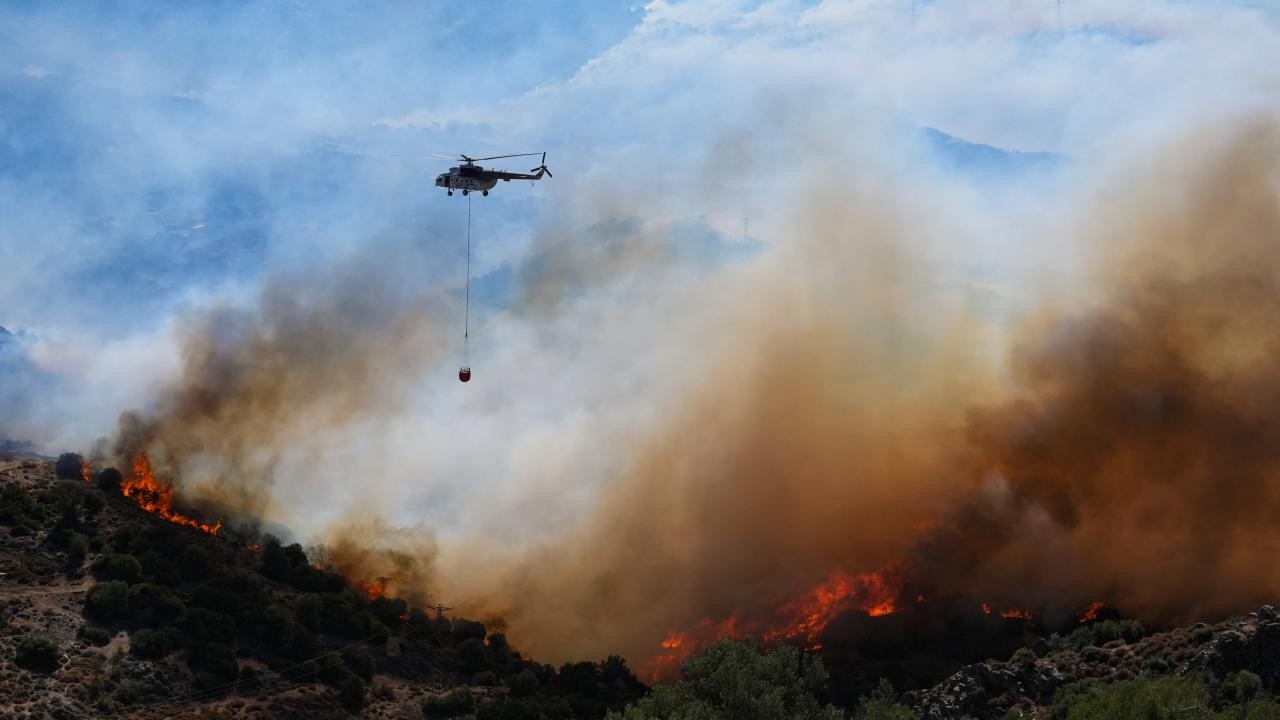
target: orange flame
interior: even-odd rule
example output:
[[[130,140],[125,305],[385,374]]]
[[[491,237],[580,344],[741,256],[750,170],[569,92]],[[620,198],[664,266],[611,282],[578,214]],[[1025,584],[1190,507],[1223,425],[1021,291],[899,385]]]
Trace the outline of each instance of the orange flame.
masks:
[[[132,474],[126,478],[120,490],[125,497],[131,497],[139,507],[150,513],[156,514],[171,522],[195,528],[216,536],[222,525],[221,519],[213,526],[180,514],[172,510],[173,498],[173,490],[171,486],[157,481],[154,476],[149,458],[145,453],[140,453],[135,457]]]
[[[92,474],[90,466],[82,461],[80,469],[82,479],[86,485],[92,485]]]
[[[991,614],[992,610],[988,603],[983,602],[981,605],[982,610],[984,614],[989,615]]]
[[[349,579],[350,584],[364,595],[367,599],[372,600],[388,597],[386,592],[388,579],[384,578],[378,578],[376,582],[370,582],[352,579]]]
[[[1026,621],[1030,621],[1032,619],[1032,615],[1028,610],[1016,609],[1008,609],[1000,611],[1000,617],[1007,619],[1018,619]]]
[[[1089,606],[1078,618],[1079,622],[1083,624],[1089,622],[1096,620],[1100,612],[1104,607],[1104,603],[1100,601],[1096,601]]]
[[[762,638],[765,643],[796,642],[809,651],[821,650],[820,638],[828,623],[839,614],[856,608],[872,618],[894,613],[896,599],[901,590],[901,570],[894,566],[878,572],[852,574],[839,569],[798,598],[780,604],[772,612],[772,622],[751,621],[735,613],[717,622],[708,617],[686,631],[669,631],[660,644],[663,651],[648,664],[645,673],[651,682],[672,677],[683,661],[695,652],[720,639],[751,635]]]

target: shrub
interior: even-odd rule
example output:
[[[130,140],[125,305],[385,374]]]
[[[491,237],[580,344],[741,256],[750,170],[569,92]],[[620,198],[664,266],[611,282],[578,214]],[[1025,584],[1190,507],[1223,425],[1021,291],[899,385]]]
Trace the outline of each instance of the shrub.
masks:
[[[877,688],[860,699],[858,706],[853,716],[854,720],[914,720],[918,717],[915,712],[908,707],[900,704],[896,700],[896,695],[892,686],[887,680],[881,679]]]
[[[457,656],[460,664],[463,668],[474,672],[486,668],[488,661],[486,649],[482,641],[475,638],[469,638],[457,646]]]
[[[221,643],[192,643],[188,649],[188,664],[193,671],[209,673],[219,678],[233,681],[237,676],[239,671],[238,666],[234,653],[230,647]]]
[[[819,659],[813,658],[802,664],[797,650],[783,645],[766,654],[750,644],[728,640],[723,640],[708,647],[704,653],[687,661],[683,667],[684,679],[679,682],[656,686],[649,694],[619,713],[613,711],[606,716],[612,720],[648,720],[656,718],[695,717],[707,720],[840,720],[842,712],[831,705],[822,706],[814,695],[824,690],[827,674]]]
[[[511,694],[515,696],[527,696],[535,694],[540,686],[540,682],[532,670],[526,668],[508,679],[508,686]]]
[[[292,567],[289,557],[281,545],[279,539],[271,535],[266,535],[261,544],[262,549],[260,570],[262,574],[274,580],[284,580]]]
[[[147,659],[158,660],[168,655],[175,649],[177,642],[176,632],[171,628],[165,628],[158,630],[145,628],[130,634],[130,654]]]
[[[181,578],[190,581],[203,579],[210,570],[210,558],[208,552],[198,544],[191,543],[183,550],[180,570]]]
[[[371,681],[375,671],[375,667],[373,658],[367,650],[363,648],[351,648],[343,653],[348,667],[359,677],[367,682]]]
[[[111,636],[110,632],[103,628],[86,624],[81,626],[78,633],[80,637],[94,645],[99,647],[107,645],[110,641]]]
[[[104,495],[99,491],[87,491],[82,494],[81,499],[81,504],[86,512],[87,517],[91,517],[95,515],[105,507],[106,501]]]
[[[164,625],[176,622],[186,609],[185,604],[178,596],[167,588],[148,583],[142,583],[132,586],[129,595],[129,608],[131,616],[149,625]]]
[[[482,641],[486,638],[486,630],[484,625],[479,622],[463,619],[458,619],[453,621],[452,630],[452,636],[454,643],[461,643],[466,640],[473,638]]]
[[[321,630],[324,607],[324,602],[320,595],[308,593],[299,596],[294,605],[294,618],[301,625],[313,631]]]
[[[140,582],[143,576],[142,566],[138,558],[130,554],[112,553],[100,557],[93,565],[93,571],[100,579],[122,581],[129,584]]]
[[[1037,659],[1035,652],[1025,646],[1015,651],[1012,656],[1010,662],[1020,667],[1029,668],[1034,666]]]
[[[487,687],[498,685],[498,679],[496,674],[490,670],[486,670],[475,674],[471,681],[471,685]]]
[[[85,609],[87,613],[103,621],[112,621],[127,616],[129,605],[129,585],[121,580],[96,583],[87,593]]]
[[[422,707],[425,718],[453,718],[471,713],[475,706],[474,699],[470,692],[465,688],[458,688],[443,695],[428,696],[423,702]]]
[[[69,538],[68,543],[68,557],[73,560],[78,561],[84,560],[87,556],[89,549],[89,541],[87,537],[80,533],[72,533]]]
[[[84,465],[83,457],[76,453],[68,452],[60,455],[55,462],[55,471],[56,477],[60,479],[77,480],[83,480],[82,469]]]
[[[44,512],[39,503],[20,486],[15,483],[7,483],[0,487],[0,523],[31,531],[38,530],[43,524]]]
[[[1221,696],[1228,702],[1240,704],[1249,702],[1255,698],[1262,689],[1262,682],[1260,676],[1248,671],[1239,671],[1228,675],[1221,684],[1220,691]]]
[[[363,708],[365,701],[365,686],[357,676],[349,675],[339,683],[337,687],[340,701],[345,709],[352,714],[358,714]]]
[[[205,608],[188,608],[182,615],[178,622],[178,627],[186,637],[195,642],[221,642],[230,644],[235,641],[237,627],[235,621],[230,615]]]
[[[60,662],[61,654],[57,645],[54,641],[48,638],[35,636],[28,636],[21,639],[17,644],[15,660],[19,666],[35,672],[47,674],[56,670]]]
[[[122,473],[116,467],[108,467],[99,472],[96,479],[96,484],[99,489],[108,492],[118,492],[124,480]]]

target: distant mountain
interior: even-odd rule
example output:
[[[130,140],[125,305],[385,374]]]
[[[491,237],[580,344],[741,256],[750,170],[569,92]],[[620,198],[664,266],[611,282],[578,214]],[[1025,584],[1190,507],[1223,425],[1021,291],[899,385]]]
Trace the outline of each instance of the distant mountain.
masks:
[[[1019,174],[1027,172],[1049,172],[1063,169],[1069,160],[1068,156],[1051,152],[1026,152],[1006,149],[986,144],[974,143],[933,128],[927,127],[921,129],[926,142],[934,152],[949,165],[958,169],[1003,175]]]

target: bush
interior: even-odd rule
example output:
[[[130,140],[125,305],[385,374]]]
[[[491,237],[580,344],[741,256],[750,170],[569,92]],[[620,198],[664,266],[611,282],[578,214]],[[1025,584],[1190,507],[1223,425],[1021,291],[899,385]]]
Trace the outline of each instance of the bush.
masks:
[[[170,654],[175,649],[178,640],[176,631],[171,628],[165,628],[158,630],[147,628],[136,631],[130,635],[130,654],[147,659],[158,660]]]
[[[100,647],[107,645],[110,641],[111,636],[110,632],[103,628],[86,624],[79,629],[78,635],[95,646]]]
[[[211,564],[209,554],[204,548],[197,544],[191,543],[183,550],[180,568],[180,574],[183,579],[189,581],[202,580],[208,574]]]
[[[1034,667],[1037,657],[1034,651],[1026,647],[1022,647],[1015,651],[1012,656],[1010,661],[1015,665],[1026,668]]]
[[[102,556],[95,561],[92,568],[95,574],[102,579],[122,581],[129,584],[140,582],[143,576],[142,566],[138,558],[130,554],[113,553]]]
[[[375,666],[373,658],[367,650],[363,648],[352,648],[347,650],[343,653],[347,665],[355,674],[366,682],[371,681],[375,671]]]
[[[486,638],[486,630],[484,625],[479,622],[463,619],[458,619],[453,621],[452,630],[452,636],[454,643],[459,644],[468,639],[476,639],[482,641]]]
[[[486,670],[475,674],[472,679],[470,684],[474,686],[490,687],[498,685],[498,679],[496,674],[490,670]]]
[[[322,620],[324,609],[324,602],[321,596],[309,593],[298,596],[294,606],[294,619],[301,625],[313,631],[319,631],[322,626]]]
[[[188,608],[182,615],[178,622],[178,627],[187,638],[196,642],[220,642],[228,644],[233,643],[236,637],[237,627],[234,620],[230,615],[205,608]]]
[[[508,679],[507,685],[512,696],[529,696],[535,694],[540,686],[540,682],[532,670],[526,668]]]
[[[108,467],[99,472],[96,479],[96,484],[98,488],[104,491],[113,493],[119,491],[124,479],[122,474],[116,467]]]
[[[488,665],[488,656],[483,642],[475,638],[469,638],[458,645],[457,650],[458,661],[463,668],[473,672],[485,669]]]
[[[97,514],[105,507],[106,501],[104,496],[100,491],[87,491],[82,494],[81,499],[81,504],[85,511],[87,517],[91,517]]]
[[[187,661],[192,670],[198,672],[206,672],[225,680],[233,680],[237,677],[239,670],[235,655],[230,647],[221,643],[192,643],[188,649],[188,657]]]
[[[474,698],[466,688],[458,688],[443,695],[429,696],[423,701],[422,708],[425,718],[453,718],[471,713],[475,706]]]
[[[121,580],[96,583],[87,593],[85,608],[87,613],[98,619],[108,622],[126,617],[129,609],[129,585]]]
[[[186,609],[185,603],[174,593],[167,588],[148,583],[140,583],[130,588],[129,607],[131,616],[149,625],[164,625],[176,622]]]
[[[1221,684],[1220,693],[1225,701],[1238,704],[1250,702],[1258,695],[1262,688],[1262,682],[1260,676],[1248,671],[1240,671],[1228,675]]]
[[[61,654],[57,645],[54,641],[48,638],[35,636],[27,636],[18,641],[16,651],[15,662],[21,667],[35,672],[47,674],[57,669],[60,663]]]
[[[677,717],[697,717],[701,720],[838,720],[844,715],[834,706],[820,704],[814,694],[824,691],[827,675],[819,658],[812,658],[801,664],[798,650],[782,645],[766,655],[750,644],[729,640],[723,640],[708,647],[704,653],[687,661],[683,667],[684,680],[657,686],[646,696],[620,713],[612,712],[606,716],[612,720],[646,720]]]
[[[67,452],[60,455],[55,463],[55,473],[57,478],[62,479],[83,481],[83,474],[82,469],[84,465],[83,457],[76,453]]]
[[[358,677],[349,673],[337,686],[340,701],[345,709],[352,714],[358,714],[363,708],[365,701],[365,686]]]
[[[87,556],[90,544],[88,538],[84,535],[80,533],[72,533],[69,538],[68,543],[68,557],[73,560],[78,561],[83,561]]]
[[[881,679],[878,687],[867,695],[860,699],[858,706],[853,716],[854,720],[916,720],[917,714],[907,706],[897,703],[896,695],[892,686],[887,680]]]
[[[0,487],[0,523],[29,531],[39,530],[43,525],[44,511],[40,504],[20,486],[15,483],[7,483]]]
[[[292,567],[289,556],[281,545],[279,539],[271,535],[266,535],[261,545],[262,549],[260,570],[262,574],[274,580],[284,580]]]

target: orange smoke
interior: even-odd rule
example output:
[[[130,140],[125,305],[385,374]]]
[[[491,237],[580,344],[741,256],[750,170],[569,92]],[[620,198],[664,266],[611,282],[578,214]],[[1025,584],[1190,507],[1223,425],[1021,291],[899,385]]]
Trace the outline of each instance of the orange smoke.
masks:
[[[173,490],[171,486],[157,481],[154,476],[149,458],[144,452],[135,455],[132,473],[125,479],[121,489],[123,496],[132,498],[139,507],[150,513],[156,514],[171,522],[195,528],[216,536],[222,525],[221,519],[213,526],[175,512],[172,508],[173,502]]]

